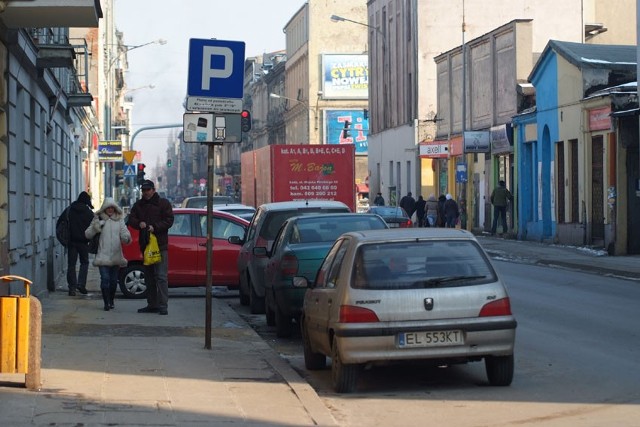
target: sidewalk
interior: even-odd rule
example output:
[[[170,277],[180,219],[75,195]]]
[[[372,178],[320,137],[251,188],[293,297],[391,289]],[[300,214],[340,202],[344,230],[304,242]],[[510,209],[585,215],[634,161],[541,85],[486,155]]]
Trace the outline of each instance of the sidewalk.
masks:
[[[212,350],[205,350],[205,293],[203,288],[171,291],[168,316],[136,313],[145,304],[144,300],[115,299],[115,310],[104,312],[100,293],[97,268],[91,267],[87,296],[67,297],[66,284],[60,283],[56,292],[40,297],[43,307],[41,392],[24,390],[24,375],[0,375],[0,418],[6,426],[96,425],[149,426],[231,425],[270,426],[338,425],[312,388],[232,310],[223,298],[212,298]]]
[[[609,256],[605,251],[595,250],[585,247],[577,247],[515,240],[491,236],[486,234],[476,236],[480,243],[493,259],[504,260],[510,260],[515,262],[551,266],[633,280],[640,281],[640,255],[620,256]]]
[[[169,315],[138,314],[136,310],[145,304],[144,300],[117,299],[115,311],[104,312],[99,289],[99,277],[96,267],[91,267],[87,296],[68,297],[63,277],[55,292],[38,296],[43,304],[42,353],[42,391],[33,392],[23,389],[24,375],[0,375],[0,418],[6,426],[84,425],[161,426],[231,425],[270,426],[339,425],[313,389],[265,342],[226,303],[225,297],[236,297],[237,293],[215,290],[212,305],[212,350],[205,350],[205,301],[203,288],[170,291]],[[478,240],[494,259],[553,266],[640,281],[640,256],[610,256],[590,249],[512,240],[478,235]]]

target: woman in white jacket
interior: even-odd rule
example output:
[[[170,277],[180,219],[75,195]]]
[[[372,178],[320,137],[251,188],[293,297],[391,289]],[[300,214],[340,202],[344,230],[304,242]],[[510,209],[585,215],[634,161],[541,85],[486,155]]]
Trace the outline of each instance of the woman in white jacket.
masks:
[[[114,299],[117,287],[119,269],[126,266],[127,262],[123,254],[121,244],[129,244],[132,238],[124,222],[123,212],[113,198],[106,197],[101,208],[96,212],[90,225],[85,231],[86,238],[90,240],[95,234],[100,233],[98,250],[93,263],[99,269],[101,280],[100,286],[104,303],[104,310],[108,311],[114,308]]]

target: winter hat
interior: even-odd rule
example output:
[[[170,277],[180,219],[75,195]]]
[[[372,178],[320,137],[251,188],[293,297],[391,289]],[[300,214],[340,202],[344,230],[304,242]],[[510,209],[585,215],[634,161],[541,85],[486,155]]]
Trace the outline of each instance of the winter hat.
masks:
[[[446,197],[446,200],[451,200],[452,198],[451,194],[447,193],[445,197]]]
[[[113,207],[118,214],[123,214],[122,210],[115,201],[112,197],[106,197],[104,200],[102,205],[100,209],[97,213],[101,213],[105,211],[107,207]]]
[[[77,201],[81,202],[85,204],[92,209],[94,208],[94,207],[91,202],[91,198],[89,194],[87,192],[83,191],[78,195]]]

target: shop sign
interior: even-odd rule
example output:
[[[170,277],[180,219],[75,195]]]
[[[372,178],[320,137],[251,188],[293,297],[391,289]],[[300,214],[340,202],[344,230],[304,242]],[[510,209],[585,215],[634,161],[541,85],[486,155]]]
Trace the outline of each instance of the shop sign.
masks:
[[[448,141],[426,141],[419,144],[419,154],[421,158],[449,158],[449,150]]]
[[[611,110],[610,106],[589,110],[589,131],[607,130],[611,130]]]
[[[490,131],[465,131],[464,134],[464,153],[486,153],[490,152]]]
[[[490,132],[491,150],[492,154],[508,153],[513,151],[513,129],[511,124],[506,124],[502,125],[496,126],[490,128]]]

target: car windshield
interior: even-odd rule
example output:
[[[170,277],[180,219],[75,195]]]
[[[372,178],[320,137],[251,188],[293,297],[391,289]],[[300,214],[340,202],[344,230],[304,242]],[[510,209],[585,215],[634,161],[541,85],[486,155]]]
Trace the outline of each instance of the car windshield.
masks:
[[[401,289],[463,286],[488,283],[496,281],[496,273],[477,243],[469,240],[454,241],[450,240],[423,240],[425,241],[389,242],[363,245],[358,250],[353,271],[353,287],[365,289]]]

